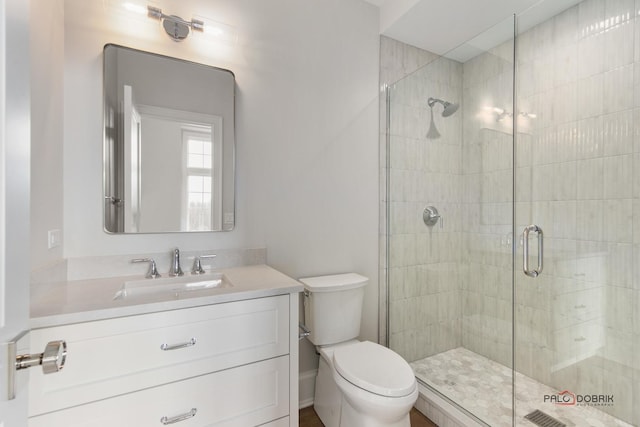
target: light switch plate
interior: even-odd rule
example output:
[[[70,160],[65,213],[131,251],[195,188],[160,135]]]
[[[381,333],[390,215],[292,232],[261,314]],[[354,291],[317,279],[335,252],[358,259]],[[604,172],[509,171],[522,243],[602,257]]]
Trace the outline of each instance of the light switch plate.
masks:
[[[48,233],[48,248],[50,249],[61,246],[61,234],[59,229],[55,229],[53,230],[49,230]]]

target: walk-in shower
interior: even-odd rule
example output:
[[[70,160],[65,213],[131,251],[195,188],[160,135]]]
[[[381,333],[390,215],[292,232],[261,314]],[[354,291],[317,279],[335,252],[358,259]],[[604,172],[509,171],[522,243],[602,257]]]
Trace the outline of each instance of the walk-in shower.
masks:
[[[639,14],[633,1],[587,0],[541,21],[538,7],[502,23],[448,54],[437,56],[386,37],[382,41],[383,79],[389,77],[385,108],[388,122],[384,134],[383,249],[382,338],[411,364],[424,389],[483,426],[534,426],[537,420],[554,420],[568,426],[640,426],[640,270],[633,265],[640,253],[640,97],[640,54],[634,41],[640,32]],[[435,207],[443,220],[442,227],[425,226],[424,207]],[[390,68],[391,58],[404,58],[395,71]]]

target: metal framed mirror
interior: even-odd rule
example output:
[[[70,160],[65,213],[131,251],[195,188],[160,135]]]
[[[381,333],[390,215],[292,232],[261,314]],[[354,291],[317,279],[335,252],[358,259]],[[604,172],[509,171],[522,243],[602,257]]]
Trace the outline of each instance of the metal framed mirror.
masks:
[[[115,45],[109,44],[104,47],[104,152],[103,160],[104,204],[104,230],[109,233],[152,233],[229,231],[235,227],[235,77],[232,71]]]

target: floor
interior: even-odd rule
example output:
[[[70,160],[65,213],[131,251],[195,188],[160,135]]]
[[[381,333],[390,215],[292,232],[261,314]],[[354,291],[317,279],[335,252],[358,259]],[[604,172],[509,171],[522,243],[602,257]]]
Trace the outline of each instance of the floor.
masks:
[[[312,407],[308,407],[300,410],[300,414],[299,427],[324,427],[322,423]],[[418,411],[414,407],[410,413],[411,423],[411,427],[439,427],[432,422]]]
[[[417,377],[450,399],[456,402],[493,427],[512,426],[512,378],[511,369],[482,356],[463,348],[457,348],[411,363]],[[570,427],[630,427],[632,426],[592,406],[562,406],[552,403],[543,402],[544,395],[557,394],[558,391],[516,372],[516,425],[530,427],[535,426],[523,417],[537,409],[556,418]]]

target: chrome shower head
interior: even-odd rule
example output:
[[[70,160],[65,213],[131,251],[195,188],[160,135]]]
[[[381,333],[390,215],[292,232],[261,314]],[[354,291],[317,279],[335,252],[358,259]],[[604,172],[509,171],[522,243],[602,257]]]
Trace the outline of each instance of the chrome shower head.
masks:
[[[455,103],[451,103],[447,101],[443,101],[443,100],[430,97],[428,100],[428,105],[432,108],[437,103],[442,104],[444,108],[442,114],[443,117],[448,117],[454,114],[459,108],[459,104]]]
[[[442,105],[444,105],[444,109],[442,113],[443,118],[444,117],[448,117],[452,115],[458,110],[459,106],[457,103],[452,103],[446,102]]]

